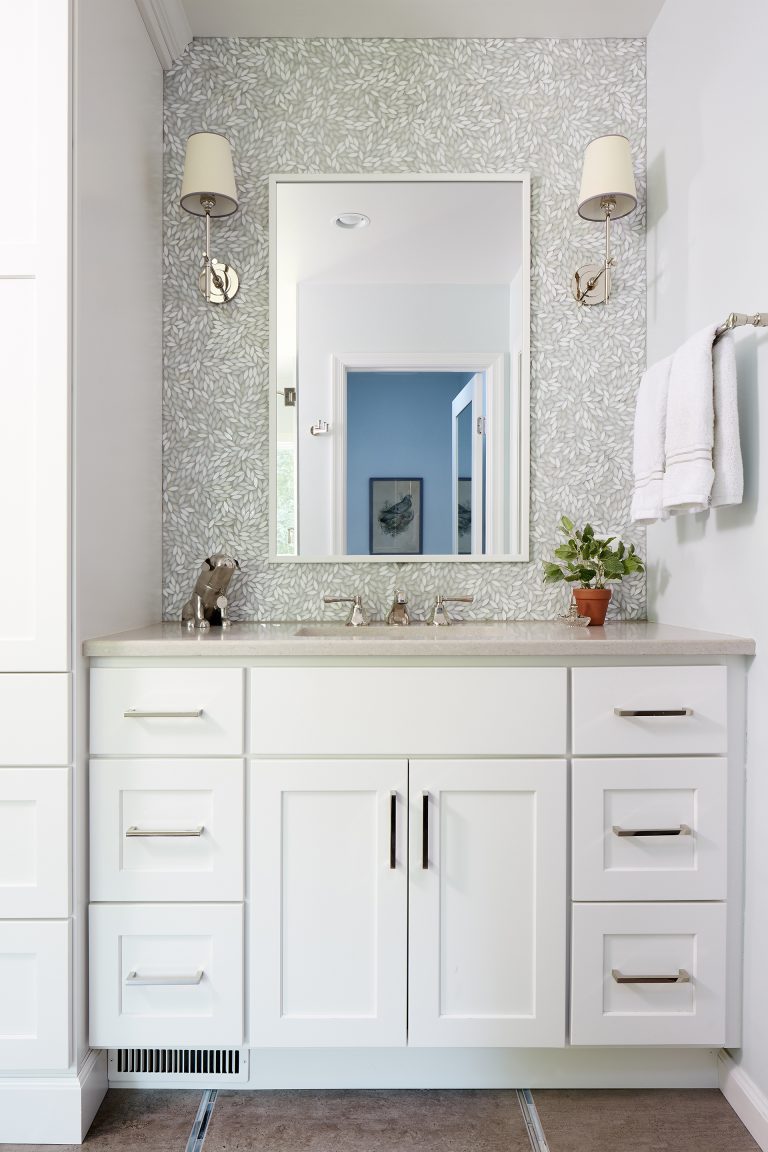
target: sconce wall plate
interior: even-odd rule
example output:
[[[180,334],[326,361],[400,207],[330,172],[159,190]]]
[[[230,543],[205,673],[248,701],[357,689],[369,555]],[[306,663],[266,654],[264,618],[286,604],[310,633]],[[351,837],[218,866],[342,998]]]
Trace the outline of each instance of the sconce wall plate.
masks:
[[[236,271],[229,265],[214,258],[210,258],[210,272],[211,276],[210,293],[208,295],[207,280],[207,271],[204,258],[204,265],[200,273],[198,283],[201,293],[207,298],[208,302],[219,304],[231,300],[236,294],[239,288],[239,277]]]

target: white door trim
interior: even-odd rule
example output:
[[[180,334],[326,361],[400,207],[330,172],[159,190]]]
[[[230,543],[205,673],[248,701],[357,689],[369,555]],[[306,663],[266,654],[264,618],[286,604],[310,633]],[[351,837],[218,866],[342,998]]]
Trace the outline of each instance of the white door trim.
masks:
[[[503,460],[504,396],[505,356],[499,353],[383,353],[338,353],[332,357],[332,489],[333,495],[331,535],[334,555],[322,558],[324,562],[355,561],[390,561],[391,557],[346,556],[346,496],[347,474],[346,432],[346,383],[348,373],[354,371],[483,373],[485,377],[489,425],[492,431],[487,444],[489,474],[495,460]],[[513,373],[510,382],[510,429],[515,423],[512,415],[520,409],[520,377]],[[468,555],[460,559],[469,560],[527,559],[515,550],[514,554],[496,556]],[[516,534],[522,542],[524,526],[519,515],[519,506],[513,495],[512,508],[516,510]],[[497,477],[498,494],[493,503],[496,507],[503,506],[502,493],[503,478],[500,473]],[[412,556],[408,561],[433,561],[440,558],[433,556]]]

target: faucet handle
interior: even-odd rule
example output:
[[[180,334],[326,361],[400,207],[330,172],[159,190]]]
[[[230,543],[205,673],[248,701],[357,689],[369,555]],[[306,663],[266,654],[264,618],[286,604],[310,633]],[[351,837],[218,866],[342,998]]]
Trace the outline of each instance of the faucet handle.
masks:
[[[325,595],[323,598],[324,604],[347,603],[352,604],[346,623],[347,626],[357,627],[360,626],[366,626],[370,623],[368,616],[364,609],[361,595],[357,594],[351,597],[334,597]]]
[[[427,625],[444,626],[450,625],[452,622],[447,610],[445,607],[446,603],[471,603],[475,600],[473,595],[453,596],[448,597],[438,593],[435,598],[435,602],[431,610],[427,619]]]

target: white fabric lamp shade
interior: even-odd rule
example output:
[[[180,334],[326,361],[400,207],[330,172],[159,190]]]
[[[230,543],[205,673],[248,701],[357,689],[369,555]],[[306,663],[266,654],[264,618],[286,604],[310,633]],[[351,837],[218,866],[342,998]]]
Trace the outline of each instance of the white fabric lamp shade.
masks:
[[[600,202],[609,197],[616,202],[611,214],[612,219],[619,219],[633,211],[637,205],[637,199],[629,140],[622,135],[605,135],[592,141],[585,150],[578,211],[582,218],[593,221],[605,221],[605,211]]]
[[[237,195],[230,147],[226,138],[221,134],[210,132],[197,132],[188,137],[180,201],[182,208],[195,215],[205,216],[205,209],[201,203],[201,197],[216,200],[209,213],[213,217],[222,217],[234,213],[238,207]]]

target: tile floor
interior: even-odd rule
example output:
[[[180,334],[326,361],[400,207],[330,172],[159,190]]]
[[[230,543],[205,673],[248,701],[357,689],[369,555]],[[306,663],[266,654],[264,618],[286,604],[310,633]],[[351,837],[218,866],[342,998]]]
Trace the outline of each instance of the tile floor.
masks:
[[[532,1152],[527,1129],[515,1091],[219,1092],[205,1134],[203,1152]],[[549,1152],[759,1152],[759,1148],[718,1091],[537,1090],[533,1094]],[[193,1152],[189,1137],[203,1096],[200,1091],[110,1090],[84,1144],[85,1152]],[[42,1152],[42,1146],[2,1145],[3,1152]],[[60,1145],[57,1152],[76,1152]]]

